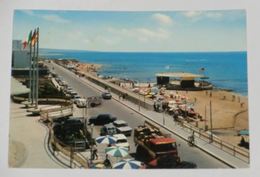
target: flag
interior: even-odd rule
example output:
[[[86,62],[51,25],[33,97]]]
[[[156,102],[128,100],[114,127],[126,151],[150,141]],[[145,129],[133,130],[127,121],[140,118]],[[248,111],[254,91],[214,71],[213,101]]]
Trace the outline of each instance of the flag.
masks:
[[[34,32],[32,36],[31,41],[32,46],[34,46],[37,40],[37,33],[35,29]]]
[[[32,31],[30,31],[27,42],[27,44],[30,44],[31,43],[32,35]]]
[[[26,48],[28,43],[27,43],[26,39],[22,44],[23,44],[23,49],[25,49]]]

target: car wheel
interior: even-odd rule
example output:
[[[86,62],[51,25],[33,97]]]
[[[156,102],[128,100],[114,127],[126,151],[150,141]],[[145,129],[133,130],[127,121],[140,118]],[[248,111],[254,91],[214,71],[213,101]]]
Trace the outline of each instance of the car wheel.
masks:
[[[95,107],[95,103],[91,103],[90,105],[91,107]]]

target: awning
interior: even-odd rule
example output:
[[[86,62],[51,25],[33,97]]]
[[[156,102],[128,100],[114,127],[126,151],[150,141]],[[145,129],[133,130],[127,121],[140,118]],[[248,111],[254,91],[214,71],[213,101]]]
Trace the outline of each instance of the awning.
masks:
[[[29,93],[30,91],[30,89],[25,86],[20,82],[14,78],[12,76],[11,81],[11,96],[15,95],[19,95]]]

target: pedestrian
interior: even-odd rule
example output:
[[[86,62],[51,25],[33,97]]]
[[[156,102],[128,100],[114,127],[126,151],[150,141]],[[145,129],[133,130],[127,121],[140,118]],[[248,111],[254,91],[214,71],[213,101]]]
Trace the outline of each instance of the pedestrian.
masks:
[[[97,152],[98,152],[96,144],[94,144],[92,148],[92,160],[98,159],[98,155]]]
[[[154,111],[157,111],[156,107],[156,103],[155,100],[153,105]]]
[[[106,153],[106,158],[103,163],[104,164],[106,168],[111,168],[112,166],[107,154]]]
[[[212,92],[210,90],[209,96],[212,97]]]

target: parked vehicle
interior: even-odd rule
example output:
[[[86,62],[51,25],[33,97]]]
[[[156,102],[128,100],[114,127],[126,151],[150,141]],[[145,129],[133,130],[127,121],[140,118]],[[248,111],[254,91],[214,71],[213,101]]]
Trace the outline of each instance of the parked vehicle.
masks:
[[[78,93],[72,90],[70,93],[70,94],[73,98],[74,95],[78,95],[76,94]]]
[[[100,114],[97,116],[89,118],[89,124],[100,125],[104,125],[112,122],[116,120],[118,118],[111,116],[113,115],[107,114]]]
[[[106,91],[101,94],[103,95],[101,95],[103,99],[111,99],[112,97],[111,93],[107,91]]]
[[[77,99],[75,100],[75,104],[76,104],[78,108],[82,108],[86,107],[87,103],[86,105],[86,99],[82,98]]]
[[[110,123],[105,125],[100,129],[100,135],[103,136],[107,135],[111,135],[111,136],[117,133],[116,127],[112,124],[114,123]]]
[[[126,136],[131,136],[132,130],[132,128],[128,126],[128,123],[126,121],[122,120],[117,120],[113,122],[114,126],[116,127],[117,133],[124,134]]]
[[[79,151],[83,151],[89,148],[89,143],[87,139],[84,135],[84,124],[80,119],[76,118],[68,118],[64,119],[56,120],[54,124],[53,125],[54,136],[61,141],[63,146],[69,146],[74,148],[74,150]]]
[[[76,103],[77,100],[82,98],[78,95],[73,95],[72,98],[73,103]]]
[[[128,142],[127,137],[123,134],[114,134],[113,137],[115,137],[117,140],[115,145],[121,147],[128,148],[126,149],[130,150],[130,146]]]

